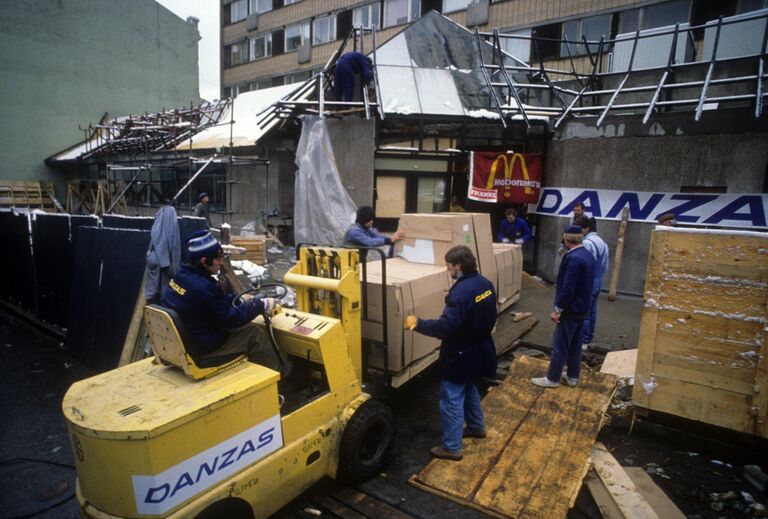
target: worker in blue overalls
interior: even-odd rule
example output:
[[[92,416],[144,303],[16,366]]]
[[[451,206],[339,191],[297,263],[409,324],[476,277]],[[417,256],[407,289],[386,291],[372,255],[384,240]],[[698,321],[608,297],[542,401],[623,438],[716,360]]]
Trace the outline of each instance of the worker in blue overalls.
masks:
[[[338,59],[335,66],[334,83],[334,96],[337,101],[352,101],[355,83],[355,74],[360,75],[363,88],[367,87],[373,77],[373,70],[372,61],[368,57],[361,53],[356,51],[352,51],[344,54]]]

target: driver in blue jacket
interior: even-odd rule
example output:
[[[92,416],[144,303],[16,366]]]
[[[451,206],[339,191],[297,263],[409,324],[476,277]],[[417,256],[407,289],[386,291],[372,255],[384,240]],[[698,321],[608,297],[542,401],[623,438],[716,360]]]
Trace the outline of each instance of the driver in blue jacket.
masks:
[[[233,305],[235,293],[224,293],[213,275],[218,274],[224,260],[221,245],[207,229],[194,234],[187,240],[188,260],[172,278],[162,297],[162,305],[176,311],[186,329],[188,338],[193,344],[188,348],[196,363],[202,367],[211,367],[224,364],[243,354],[247,354],[250,360],[279,371],[279,365],[273,352],[262,344],[258,327],[250,323],[257,316],[275,308],[277,302],[270,298],[256,298],[238,305]]]
[[[439,358],[439,367],[441,371],[440,410],[442,425],[442,446],[431,448],[431,454],[438,458],[458,461],[462,459],[462,437],[481,438],[486,437],[484,417],[476,384],[481,377],[494,376],[497,368],[496,350],[491,333],[497,319],[496,294],[492,283],[478,272],[476,259],[469,247],[458,245],[448,250],[445,255],[446,267],[452,278],[456,280],[445,298],[446,305],[439,319],[420,319],[412,315],[406,317],[405,327],[427,336],[441,339]],[[461,431],[466,420],[467,427]]]

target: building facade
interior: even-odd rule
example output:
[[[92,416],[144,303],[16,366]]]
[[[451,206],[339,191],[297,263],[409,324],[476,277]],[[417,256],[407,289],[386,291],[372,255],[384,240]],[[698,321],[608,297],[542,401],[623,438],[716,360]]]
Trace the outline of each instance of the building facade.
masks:
[[[62,180],[61,175],[53,173],[43,162],[47,157],[83,139],[85,133],[78,128],[100,121],[103,117],[150,112],[199,102],[197,42],[200,36],[195,24],[186,22],[152,0],[79,0],[75,2],[52,2],[44,0],[31,0],[22,2],[1,2],[0,8],[0,97],[4,100],[0,109],[0,155],[5,171],[0,177],[11,180]]]
[[[552,39],[532,48],[530,40],[505,40],[506,50],[524,61],[537,61],[540,57],[553,66],[569,66],[572,59],[579,71],[585,72],[591,67],[585,47],[575,42],[613,38],[620,34],[683,23],[698,25],[720,15],[730,16],[766,7],[766,0],[726,0],[715,2],[702,0],[522,0],[380,0],[221,0],[221,75],[222,97],[231,97],[243,92],[303,81],[322,68],[354,26],[377,27],[377,47],[401,31],[406,25],[432,10],[442,13],[461,25],[482,31],[497,29],[503,33]],[[571,45],[562,44],[562,40],[572,41]]]

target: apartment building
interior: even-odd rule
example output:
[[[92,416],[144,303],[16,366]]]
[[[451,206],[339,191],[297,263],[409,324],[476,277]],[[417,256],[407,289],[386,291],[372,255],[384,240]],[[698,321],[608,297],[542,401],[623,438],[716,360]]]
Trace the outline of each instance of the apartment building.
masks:
[[[363,0],[221,0],[221,75],[222,97],[235,96],[243,92],[303,81],[322,68],[354,26],[377,27],[377,46],[382,44],[425,13],[434,10],[471,29],[486,31],[497,29],[503,33],[544,38],[534,45],[527,39],[506,39],[504,49],[525,61],[545,60],[554,67],[574,65],[581,73],[591,66],[587,54],[598,49],[579,43],[677,24],[699,25],[714,18],[745,13],[768,6],[768,0],[526,0]]]

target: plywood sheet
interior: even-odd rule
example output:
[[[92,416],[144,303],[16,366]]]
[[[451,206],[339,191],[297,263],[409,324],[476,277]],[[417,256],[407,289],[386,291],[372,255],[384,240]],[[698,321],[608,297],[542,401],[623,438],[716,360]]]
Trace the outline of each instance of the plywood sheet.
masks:
[[[635,374],[635,367],[637,360],[637,349],[630,349],[621,351],[614,351],[607,353],[603,363],[599,372],[616,375],[619,378],[634,378]]]
[[[543,375],[549,362],[529,357],[522,357],[515,360],[505,381],[489,393],[483,401],[488,437],[482,440],[468,440],[464,442],[464,458],[460,463],[434,459],[417,475],[411,478],[411,484],[498,517],[552,518],[565,517],[577,494],[589,464],[590,451],[615,388],[616,380],[614,376],[587,370],[582,371],[582,383],[576,388],[543,389],[532,385],[529,378]]]

